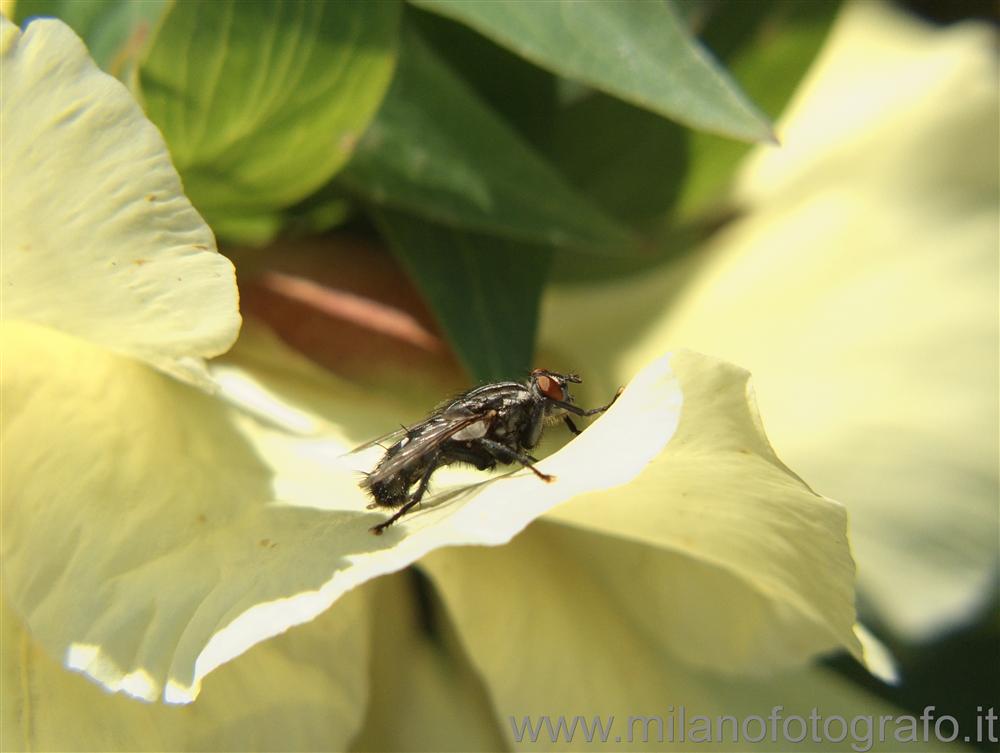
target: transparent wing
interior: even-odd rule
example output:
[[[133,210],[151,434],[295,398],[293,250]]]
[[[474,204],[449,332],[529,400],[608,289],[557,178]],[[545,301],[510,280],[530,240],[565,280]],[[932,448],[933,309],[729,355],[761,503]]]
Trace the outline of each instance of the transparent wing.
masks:
[[[383,446],[386,450],[407,435],[417,435],[442,421],[475,419],[475,415],[460,405],[468,396],[488,389],[507,388],[513,387],[523,389],[523,385],[516,383],[499,383],[477,387],[449,398],[438,405],[426,419],[409,427],[401,427],[369,441],[349,451],[344,456],[352,455],[377,446]],[[467,422],[454,430],[459,431],[471,422]]]
[[[400,427],[400,428],[382,435],[352,449],[340,457],[345,457],[362,452],[376,446],[381,446],[386,449],[404,437],[408,431],[406,427]],[[410,428],[410,432],[418,427],[419,424]]]
[[[434,450],[447,440],[464,429],[481,421],[488,426],[494,414],[485,415],[481,414],[458,413],[444,414],[433,417],[409,430],[410,439],[400,447],[384,457],[361,484],[366,487],[381,480],[392,476],[412,462]]]

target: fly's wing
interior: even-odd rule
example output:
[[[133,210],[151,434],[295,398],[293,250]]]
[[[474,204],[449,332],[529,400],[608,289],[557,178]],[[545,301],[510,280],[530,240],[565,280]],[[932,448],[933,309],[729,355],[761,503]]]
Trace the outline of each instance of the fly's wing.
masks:
[[[352,449],[344,455],[345,457],[362,452],[376,446],[380,446],[384,449],[388,449],[406,436],[415,434],[423,431],[426,426],[441,417],[432,415],[420,422],[409,427],[403,426],[373,439]]]
[[[464,429],[479,422],[489,423],[493,415],[463,413],[447,413],[430,418],[414,427],[407,433],[400,430],[400,445],[391,447],[375,469],[367,477],[361,484],[367,487],[383,479],[391,477],[415,460],[433,451],[443,443]]]
[[[443,420],[452,419],[458,420],[469,418],[475,419],[475,415],[463,405],[470,396],[486,391],[502,389],[526,390],[525,385],[515,382],[503,382],[484,385],[459,393],[445,400],[433,409],[429,417],[420,422],[409,427],[401,427],[369,441],[349,451],[346,455],[352,455],[377,446],[390,447],[407,435],[417,435],[427,430],[431,426]],[[456,431],[475,422],[474,420],[459,427]]]
[[[388,447],[394,444],[405,436],[408,431],[405,427],[401,427],[393,431],[386,433],[352,449],[343,455],[342,457],[353,455],[364,451],[376,446]],[[412,430],[417,428],[414,426]]]

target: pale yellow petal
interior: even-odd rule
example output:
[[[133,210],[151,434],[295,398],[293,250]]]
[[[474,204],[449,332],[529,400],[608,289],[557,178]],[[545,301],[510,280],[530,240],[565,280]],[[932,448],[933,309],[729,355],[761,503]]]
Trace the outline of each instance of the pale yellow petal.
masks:
[[[41,645],[54,657],[114,690],[146,699],[192,700],[205,674],[262,640],[319,614],[330,605],[315,594],[345,554],[333,544],[341,515],[276,503],[273,472],[234,427],[229,407],[138,362],[50,329],[9,322],[3,325],[3,404],[2,545],[4,593]]]
[[[288,751],[344,749],[358,728],[367,696],[368,623],[364,601],[350,596],[314,624],[290,632],[256,648],[209,678],[197,703],[182,707],[148,704],[109,694],[85,679],[64,669],[30,636],[10,609],[1,609],[2,655],[0,720],[4,750],[115,751],[249,750]]]
[[[660,358],[637,375],[613,407],[576,439],[538,465],[558,478],[548,485],[526,471],[491,478],[475,472],[442,473],[438,495],[379,537],[368,530],[389,514],[365,509],[369,500],[358,486],[357,457],[341,457],[366,405],[374,416],[387,412],[386,406],[296,360],[286,349],[249,340],[216,370],[223,397],[254,410],[238,411],[138,364],[49,329],[7,323],[2,343],[18,367],[4,371],[4,580],[9,596],[37,638],[55,656],[114,690],[180,702],[193,699],[204,676],[256,644],[294,625],[312,620],[347,591],[379,575],[400,570],[434,549],[456,545],[505,543],[541,515],[570,499],[638,481],[636,492],[646,505],[685,514],[680,490],[661,480],[661,466],[672,468],[704,495],[703,465],[718,462],[730,508],[705,507],[706,521],[730,515],[780,552],[753,569],[744,550],[724,559],[711,526],[689,523],[690,541],[672,540],[682,559],[699,559],[713,581],[728,583],[769,618],[749,634],[770,651],[754,661],[741,646],[720,658],[749,665],[799,661],[810,652],[851,643],[850,571],[840,508],[813,495],[771,455],[747,401],[745,372],[691,353]],[[573,522],[589,526],[592,506],[585,496]],[[692,613],[689,632],[716,613]],[[671,440],[681,418],[688,417],[680,446]],[[774,652],[774,633],[788,639],[783,652]],[[270,362],[269,368],[241,370],[240,363]],[[628,508],[611,495],[606,509]],[[829,540],[813,542],[820,530]]]
[[[617,607],[614,596],[583,567],[585,563],[564,551],[567,529],[559,524],[538,522],[503,548],[472,547],[437,551],[422,560],[420,567],[428,572],[440,592],[463,645],[486,684],[509,744],[518,749],[548,749],[544,740],[534,746],[516,743],[509,717],[520,721],[524,715],[615,715],[623,718],[667,704],[672,688],[684,688],[686,702],[704,704],[710,699],[697,682],[686,683],[690,674],[650,642]]]
[[[506,749],[505,738],[480,679],[447,632],[447,617],[442,615],[427,581],[412,570],[384,577],[365,587],[373,615],[372,679],[368,712],[362,731],[350,748],[356,751],[497,751]]]
[[[611,365],[596,381],[613,383],[664,349],[687,346],[731,360],[750,369],[771,437],[780,455],[815,488],[848,506],[861,594],[876,616],[911,638],[921,638],[969,618],[994,593],[997,557],[998,351],[997,85],[992,31],[974,23],[936,30],[884,5],[851,4],[790,116],[779,124],[783,148],[761,150],[744,179],[749,213],[688,260],[644,279],[557,293],[547,301],[542,340],[565,360]]]
[[[602,540],[608,562],[647,556],[652,580],[669,581],[692,596],[687,609],[657,641],[691,662],[737,672],[798,664],[819,652],[846,647],[860,657],[862,650],[853,632],[853,568],[845,537],[845,518],[841,506],[815,495],[775,457],[762,432],[749,390],[746,371],[696,354],[684,353],[658,359],[640,372],[612,408],[565,448],[541,461],[538,467],[558,478],[546,485],[526,471],[491,479],[475,472],[441,470],[437,495],[377,538],[366,529],[389,514],[379,511],[346,519],[341,546],[349,555],[321,591],[330,601],[351,585],[403,567],[439,547],[469,544],[503,544],[547,510],[556,519],[610,537]],[[332,380],[325,404],[313,387],[294,393],[272,367],[269,379],[254,370],[241,345],[216,372],[224,393],[289,426],[300,426],[306,435],[297,439],[260,423],[244,425],[251,443],[279,469],[282,498],[323,509],[360,512],[366,500],[357,493],[357,477],[337,476],[336,439],[321,440],[309,431],[336,438],[337,406],[343,399]],[[669,609],[670,587],[662,587],[652,603],[627,565],[606,568],[621,597],[650,633],[658,632],[657,620]],[[311,428],[271,402],[283,392],[286,400],[303,399],[328,423]],[[270,363],[287,363],[298,371],[294,384],[320,383],[276,349]],[[727,599],[754,618],[739,626],[728,619]],[[597,545],[586,559],[599,561]]]
[[[626,482],[667,441],[679,396],[665,360],[639,377],[604,423],[612,439],[592,429],[570,448],[544,462],[564,479],[548,486],[524,472],[473,487],[458,486],[459,499],[420,511],[379,538],[368,529],[388,514],[368,511],[359,475],[342,456],[351,419],[364,414],[365,398],[315,369],[307,376],[286,350],[277,350],[271,368],[289,391],[331,409],[327,418],[282,402],[276,393],[253,414],[241,412],[138,363],[71,336],[36,325],[8,322],[3,327],[3,554],[5,591],[39,642],[54,656],[111,689],[144,698],[183,702],[193,700],[205,675],[259,642],[317,616],[351,588],[384,573],[402,569],[431,549],[457,543],[502,543],[547,509],[581,491]],[[222,397],[246,404],[248,391],[258,384],[266,397],[268,373],[239,375],[220,366]],[[593,462],[604,442],[621,439],[629,462],[611,467]],[[637,434],[628,416],[649,409],[662,418]]]
[[[716,708],[701,713],[708,716],[714,740],[725,739],[722,745],[696,743],[699,750],[705,745],[731,751],[756,750],[806,750],[867,752],[872,751],[951,751],[969,750],[968,743],[975,740],[976,729],[953,730],[950,720],[937,721],[945,712],[939,709],[932,710],[927,728],[919,713],[892,705],[876,694],[826,668],[808,667],[784,673],[766,680],[732,679],[713,682],[712,695]],[[693,721],[692,709],[685,709],[689,743],[696,739],[693,734],[695,726],[704,731],[706,724]],[[679,729],[679,715],[675,715],[675,723]],[[935,736],[935,724],[941,733]]]
[[[999,318],[998,307],[998,87],[993,31],[973,25],[937,32],[876,4],[856,4],[844,20],[805,97],[783,128],[787,150],[759,156],[745,177],[756,208],[748,220],[718,242],[717,255],[647,347],[680,342],[736,361],[753,370],[771,435],[785,458],[810,482],[849,505],[861,587],[879,616],[910,637],[921,638],[965,620],[994,594],[1000,530],[997,490]]]
[[[240,325],[233,265],[216,251],[213,234],[184,195],[162,137],[121,83],[99,70],[74,32],[59,20],[43,19],[32,22],[23,31],[2,19],[2,95],[0,99],[3,209],[0,224],[3,263],[0,272],[3,318],[47,325],[151,364],[168,373],[204,385],[209,384],[201,359],[223,353],[235,341]]]
[[[833,740],[823,738],[824,722],[819,723],[819,740],[812,741],[809,717],[814,708],[825,717],[871,715],[903,714],[829,672],[806,667],[760,679],[700,671],[662,647],[662,641],[634,620],[634,612],[623,608],[617,583],[610,583],[598,573],[601,568],[635,566],[634,559],[612,564],[600,554],[590,557],[590,545],[601,547],[599,534],[585,539],[564,525],[545,521],[535,524],[505,547],[450,549],[435,552],[420,562],[437,586],[473,665],[480,670],[509,744],[517,750],[571,749],[576,750],[851,750],[850,742],[838,741],[840,727],[835,719],[828,724]],[[767,736],[758,743],[756,715],[766,720],[778,706],[777,735],[782,735],[784,720],[798,714],[807,723],[807,740],[785,744]],[[741,735],[745,719],[749,737],[713,736],[714,742],[692,742],[692,736],[701,725],[699,715],[713,721],[724,716],[735,718]],[[907,745],[893,738],[864,747],[866,720],[855,722],[860,750],[926,750],[928,744]],[[571,746],[564,735],[553,743],[544,715],[557,731],[561,715],[568,726],[578,718]],[[647,586],[654,606],[656,587],[669,588],[675,583],[659,584],[641,568],[632,568],[631,577]],[[675,616],[682,621],[689,593],[680,593],[673,601]],[[734,623],[755,618],[735,604],[726,619]],[[596,716],[604,727],[587,740],[581,724],[593,725]],[[659,632],[675,630],[675,620],[664,618]],[[789,722],[790,737],[797,737],[798,722]],[[619,542],[621,552],[641,545]]]
[[[762,672],[800,664],[816,654],[845,647],[861,658],[861,647],[854,634],[854,570],[846,537],[846,517],[842,506],[815,494],[777,458],[763,435],[746,371],[693,354],[676,354],[671,362],[684,398],[680,423],[668,446],[629,484],[607,492],[584,494],[552,512],[549,518],[590,533],[566,536],[562,548],[574,551],[592,579],[605,585],[617,605],[654,644],[661,646],[683,661],[729,673]]]
[[[287,493],[297,504],[354,512],[358,518],[351,539],[358,551],[368,550],[379,557],[400,558],[386,573],[439,546],[451,544],[502,544],[547,510],[579,493],[626,483],[663,449],[675,427],[682,398],[668,357],[661,358],[638,374],[611,410],[563,450],[543,460],[538,467],[558,477],[550,484],[543,483],[528,471],[518,470],[492,476],[473,470],[444,468],[435,474],[434,493],[423,506],[376,538],[367,527],[384,520],[391,511],[366,512],[368,499],[359,487],[360,469],[370,468],[382,451],[378,448],[357,455],[341,456],[352,444],[399,425],[388,403],[299,363],[287,349],[250,336],[213,369],[225,397],[243,406],[257,421],[242,423],[248,437],[271,462],[294,484]],[[253,351],[269,348],[271,355],[265,359]],[[615,462],[596,462],[612,452]],[[657,420],[637,421],[638,416],[649,416]],[[366,434],[358,427],[367,420]]]

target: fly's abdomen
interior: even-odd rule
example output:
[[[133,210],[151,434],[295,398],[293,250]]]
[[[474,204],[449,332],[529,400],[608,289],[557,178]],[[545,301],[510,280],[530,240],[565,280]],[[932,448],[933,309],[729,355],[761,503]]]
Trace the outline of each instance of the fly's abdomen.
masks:
[[[400,507],[408,501],[410,487],[419,478],[422,468],[420,462],[412,462],[399,467],[394,461],[394,456],[401,444],[390,449],[377,466],[361,484],[368,490],[377,506],[393,508]]]
[[[365,485],[377,506],[394,508],[401,506],[408,500],[408,488],[402,482],[399,476],[375,481]]]

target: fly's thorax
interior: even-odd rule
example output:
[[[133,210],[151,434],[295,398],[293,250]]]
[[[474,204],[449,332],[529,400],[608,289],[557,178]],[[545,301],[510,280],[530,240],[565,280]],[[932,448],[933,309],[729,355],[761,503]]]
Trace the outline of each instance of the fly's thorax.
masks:
[[[498,438],[515,437],[522,434],[526,426],[530,423],[533,410],[534,403],[530,395],[524,394],[515,399],[509,401],[502,411],[498,412],[491,435]]]

